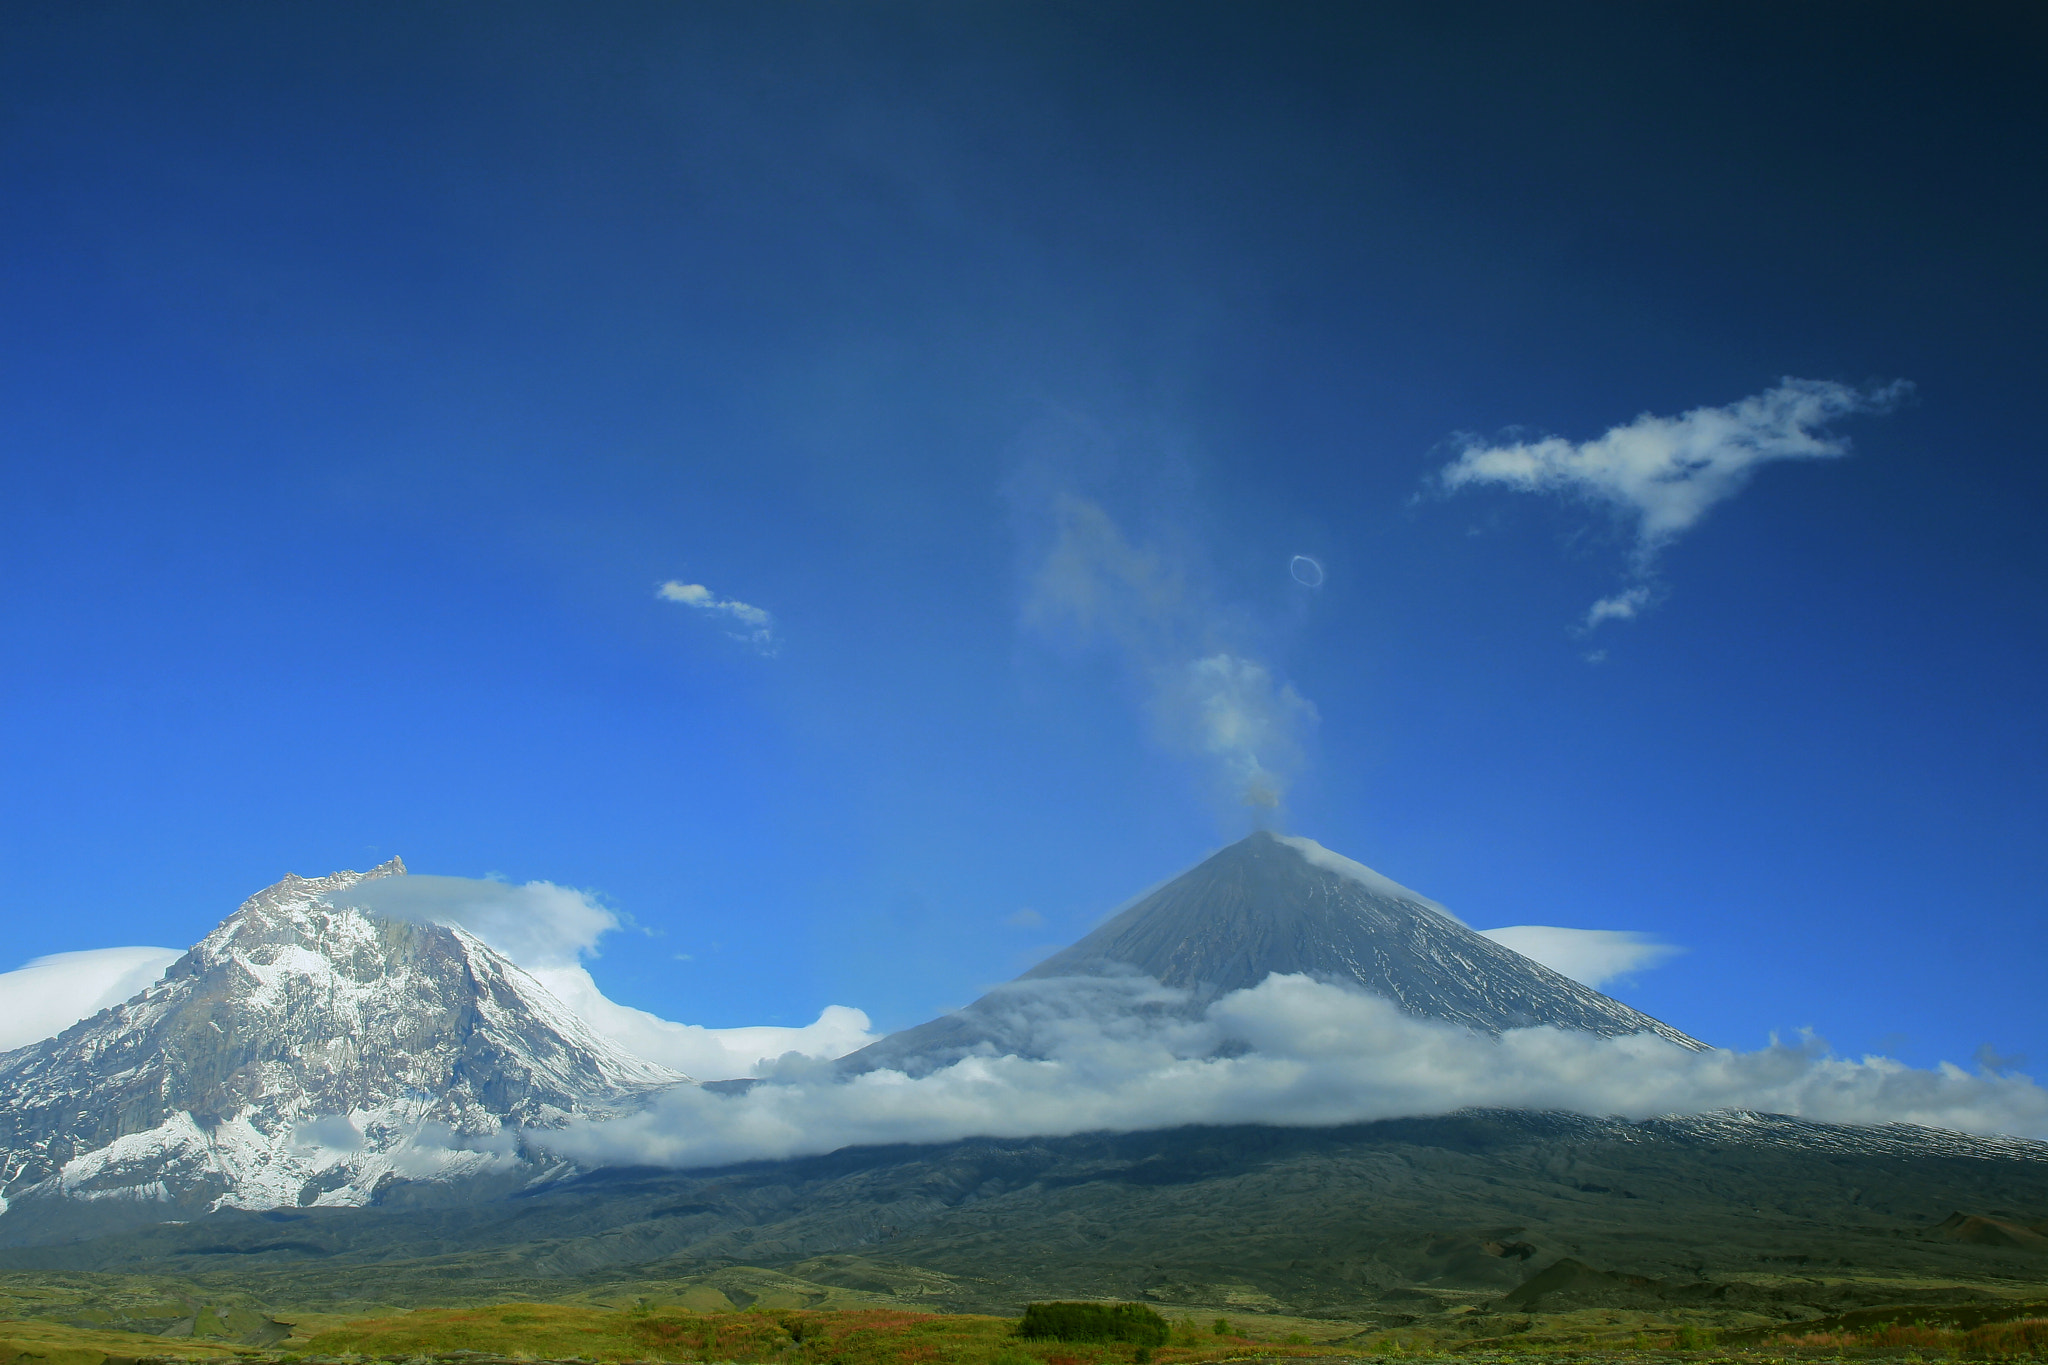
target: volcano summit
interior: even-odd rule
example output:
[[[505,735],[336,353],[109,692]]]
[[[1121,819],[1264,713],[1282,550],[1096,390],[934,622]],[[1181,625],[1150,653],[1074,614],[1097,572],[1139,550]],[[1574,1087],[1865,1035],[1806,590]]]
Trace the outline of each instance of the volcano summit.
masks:
[[[1696,1051],[1706,1044],[1471,930],[1442,906],[1312,841],[1260,831],[1232,845],[1127,907],[1084,938],[958,1012],[892,1035],[842,1060],[849,1073],[886,1068],[921,1074],[974,1054],[1032,1053],[1031,1022],[1050,982],[1156,982],[1179,995],[1151,1007],[1197,1010],[1230,992],[1254,987],[1273,974],[1301,974],[1387,997],[1414,1016],[1460,1024],[1487,1034],[1544,1024],[1606,1036],[1647,1033]],[[1096,1009],[1118,997],[1113,989],[1092,993],[1082,984],[1073,997]]]

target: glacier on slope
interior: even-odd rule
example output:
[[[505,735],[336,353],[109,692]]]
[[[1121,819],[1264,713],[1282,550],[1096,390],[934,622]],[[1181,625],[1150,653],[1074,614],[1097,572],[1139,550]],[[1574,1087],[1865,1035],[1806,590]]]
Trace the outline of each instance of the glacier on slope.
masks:
[[[102,1224],[161,1220],[226,1208],[364,1204],[392,1180],[451,1180],[493,1173],[531,1177],[518,1130],[632,1112],[652,1094],[690,1079],[632,1054],[590,1028],[532,977],[462,928],[375,917],[332,898],[365,880],[405,875],[396,858],[367,872],[286,878],[252,897],[144,992],[53,1037],[0,1056],[0,1238],[50,1200],[100,1206]]]

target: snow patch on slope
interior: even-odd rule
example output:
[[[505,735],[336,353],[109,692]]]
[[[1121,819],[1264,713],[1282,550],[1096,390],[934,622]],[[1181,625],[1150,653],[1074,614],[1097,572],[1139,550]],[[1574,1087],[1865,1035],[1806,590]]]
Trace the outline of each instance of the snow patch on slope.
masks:
[[[1347,877],[1361,884],[1376,895],[1421,906],[1434,911],[1460,924],[1464,921],[1437,902],[1393,881],[1363,864],[1335,852],[1306,837],[1278,835],[1277,840],[1293,849],[1312,865]]]

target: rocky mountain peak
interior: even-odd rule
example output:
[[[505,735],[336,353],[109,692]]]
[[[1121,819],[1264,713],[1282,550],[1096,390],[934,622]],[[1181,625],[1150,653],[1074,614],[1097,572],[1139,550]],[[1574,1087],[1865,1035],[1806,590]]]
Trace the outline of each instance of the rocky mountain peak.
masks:
[[[518,1165],[520,1130],[631,1111],[651,1094],[689,1079],[634,1055],[592,1030],[529,975],[461,927],[376,917],[331,899],[364,879],[405,874],[397,858],[369,871],[285,878],[251,897],[143,993],[52,1038],[0,1057],[0,1229],[40,1203],[82,1201],[139,1222],[214,1208],[363,1203],[391,1178],[451,1179]]]
[[[279,881],[248,897],[236,911],[236,915],[262,912],[328,895],[370,880],[408,874],[401,857],[395,856],[385,862],[363,872],[344,870],[330,873],[323,877],[307,878],[288,872]]]

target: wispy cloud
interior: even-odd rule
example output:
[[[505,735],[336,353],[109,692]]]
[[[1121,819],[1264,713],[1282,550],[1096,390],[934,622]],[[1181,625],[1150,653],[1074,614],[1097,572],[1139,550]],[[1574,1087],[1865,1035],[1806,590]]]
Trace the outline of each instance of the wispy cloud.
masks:
[[[1634,524],[1628,586],[1591,606],[1583,627],[1634,618],[1653,601],[1655,564],[1660,553],[1717,505],[1741,491],[1759,465],[1781,460],[1838,458],[1848,452],[1849,440],[1825,431],[1826,424],[1848,415],[1889,412],[1912,391],[1907,380],[1856,388],[1838,383],[1786,377],[1774,388],[1721,407],[1700,407],[1673,418],[1645,413],[1593,440],[1577,443],[1559,438],[1491,445],[1468,437],[1458,457],[1438,473],[1443,489],[1452,492],[1483,485],[1576,497],[1609,507]]]
[[[1479,930],[1482,935],[1557,972],[1592,987],[1651,968],[1685,951],[1679,946],[1660,942],[1635,931],[1583,929],[1528,925]]]
[[[58,1034],[71,1025],[132,997],[157,981],[168,966],[184,954],[178,950],[143,945],[66,952],[39,957],[13,972],[0,973],[0,1053]]]
[[[1024,608],[1024,624],[1043,635],[1112,642],[1145,689],[1154,730],[1165,747],[1209,761],[1232,802],[1259,809],[1277,808],[1304,758],[1306,738],[1318,719],[1315,707],[1263,663],[1249,656],[1231,640],[1225,616],[1192,587],[1186,567],[1160,546],[1133,544],[1100,504],[1065,493],[1051,500],[1049,537],[1029,579]]]
[[[1851,1124],[1907,1122],[1962,1131],[2048,1137],[2048,1092],[2017,1072],[1916,1069],[1885,1057],[1844,1058],[1811,1036],[1749,1052],[1715,1049],[1696,1054],[1648,1034],[1614,1038],[1545,1026],[1511,1031],[1497,1039],[1406,1014],[1388,1000],[1301,976],[1278,976],[1229,995],[1196,1017],[1152,1005],[1166,989],[1149,980],[1038,982],[1018,994],[1012,1032],[1029,1039],[1018,1055],[973,1056],[916,1078],[885,1069],[842,1081],[818,1066],[786,1066],[742,1096],[679,1087],[638,1116],[527,1135],[530,1141],[581,1161],[692,1166],[820,1153],[852,1144],[947,1141],[972,1136],[1048,1136],[1098,1130],[1135,1131],[1193,1124],[1328,1125],[1485,1107],[1552,1109],[1633,1117],[1751,1109]]]
[[[1239,800],[1254,808],[1276,808],[1281,804],[1288,776],[1299,768],[1302,758],[1300,737],[1318,718],[1314,707],[1287,684],[1277,680],[1265,665],[1233,654],[1219,653],[1194,660],[1167,676],[1159,698],[1162,710],[1188,731],[1199,750],[1218,763]]]
[[[671,580],[657,586],[656,595],[660,599],[681,604],[703,612],[724,616],[740,628],[726,632],[730,637],[748,644],[764,654],[774,654],[777,646],[771,614],[766,610],[738,600],[720,597],[704,585]]]

